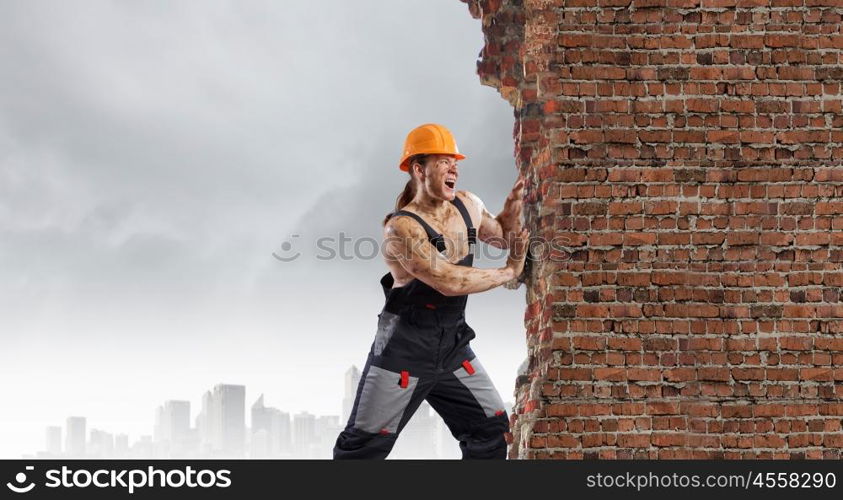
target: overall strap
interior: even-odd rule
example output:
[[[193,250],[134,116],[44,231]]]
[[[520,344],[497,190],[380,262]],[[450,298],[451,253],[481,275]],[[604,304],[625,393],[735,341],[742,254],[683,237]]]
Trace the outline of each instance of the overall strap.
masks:
[[[473,227],[471,219],[468,213],[468,211],[463,202],[459,197],[455,196],[452,202],[458,209],[462,217],[467,228],[469,248],[472,249],[471,245],[476,244],[476,228]]]
[[[399,210],[392,214],[392,217],[396,216],[405,215],[411,217],[421,224],[428,236],[428,240],[436,247],[437,251],[442,252],[446,250],[445,243],[442,234],[438,233],[417,214],[409,211]]]

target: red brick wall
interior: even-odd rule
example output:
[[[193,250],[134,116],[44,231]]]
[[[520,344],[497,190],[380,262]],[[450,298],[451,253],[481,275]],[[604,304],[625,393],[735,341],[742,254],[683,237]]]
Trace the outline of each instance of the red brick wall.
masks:
[[[565,240],[565,246],[536,266],[528,284],[527,339],[529,374],[517,380],[511,458],[840,458],[843,447],[843,117],[841,110],[843,70],[842,0],[464,0],[481,23],[486,42],[477,67],[482,83],[496,87],[515,109],[515,161],[529,179],[527,218],[535,238]]]

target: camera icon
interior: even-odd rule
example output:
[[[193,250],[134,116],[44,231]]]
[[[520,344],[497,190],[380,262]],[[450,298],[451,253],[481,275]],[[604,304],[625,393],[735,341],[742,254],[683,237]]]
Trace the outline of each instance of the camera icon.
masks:
[[[15,484],[9,481],[6,485],[10,490],[16,493],[27,493],[35,487],[35,483],[30,482],[29,484],[23,485],[27,480],[27,475],[23,472],[18,472],[15,477]],[[34,466],[26,466],[24,470],[30,471],[34,470]]]

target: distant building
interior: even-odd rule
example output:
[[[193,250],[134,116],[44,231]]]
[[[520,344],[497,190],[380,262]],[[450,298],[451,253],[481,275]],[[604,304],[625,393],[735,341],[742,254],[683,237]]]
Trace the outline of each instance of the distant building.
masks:
[[[337,436],[344,426],[341,426],[339,416],[335,415],[321,416],[316,418],[315,427],[315,439],[311,446],[310,452],[308,455],[312,458],[324,459],[333,457],[332,451]]]
[[[427,401],[422,401],[418,408],[399,434],[395,445],[388,458],[431,459],[437,458],[437,450],[435,444],[436,431],[435,418],[431,413],[431,407]]]
[[[190,401],[168,400],[156,410],[156,421],[153,434],[154,441],[165,457],[181,457],[188,456],[192,450],[190,444],[191,431],[190,426]]]
[[[261,394],[251,408],[250,456],[254,458],[267,458],[273,456],[273,446],[275,439],[272,435],[272,408],[265,407],[263,394]]]
[[[361,377],[361,373],[357,367],[353,365],[346,371],[344,378],[344,396],[342,404],[342,412],[340,424],[344,427],[350,416],[359,383]]]
[[[291,428],[289,414],[264,405],[264,397],[262,394],[251,407],[251,421],[250,456],[257,458],[280,457],[289,455],[291,438],[290,434]]]
[[[207,391],[203,394],[200,414],[196,416],[196,425],[199,436],[200,449],[199,450],[200,456],[210,455],[215,435],[217,430],[213,428],[215,423],[211,416],[215,413],[214,404],[214,400],[211,391]]]
[[[114,439],[112,434],[98,429],[92,429],[90,435],[90,439],[87,456],[94,458],[112,458],[114,455]]]
[[[62,455],[62,428],[59,426],[48,426],[46,429],[46,446],[45,450],[47,456],[58,457]]]
[[[120,458],[129,457],[129,442],[127,434],[117,434],[115,437],[115,444],[114,449],[115,453],[115,457]]]
[[[279,457],[293,458],[292,419],[290,413],[281,411],[277,415],[277,421],[279,428]]]
[[[316,416],[304,411],[293,416],[293,454],[298,458],[311,458],[311,453],[313,446],[316,441]]]
[[[245,385],[236,385],[219,384],[203,396],[202,412],[197,420],[202,453],[207,456],[233,458],[244,456],[245,446]]]
[[[151,458],[155,456],[155,453],[152,436],[148,435],[142,435],[139,440],[132,447],[130,453],[133,457],[140,458]]]
[[[65,455],[70,458],[81,458],[85,456],[86,452],[86,417],[67,417],[66,423]]]

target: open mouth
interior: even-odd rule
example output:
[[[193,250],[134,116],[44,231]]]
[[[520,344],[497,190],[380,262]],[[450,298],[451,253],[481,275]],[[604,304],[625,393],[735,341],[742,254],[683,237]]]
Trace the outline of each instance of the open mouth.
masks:
[[[450,179],[445,181],[445,185],[450,189],[454,189],[456,181],[452,179]]]

